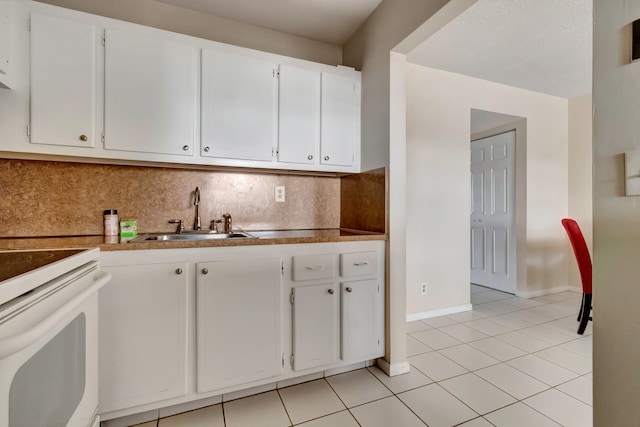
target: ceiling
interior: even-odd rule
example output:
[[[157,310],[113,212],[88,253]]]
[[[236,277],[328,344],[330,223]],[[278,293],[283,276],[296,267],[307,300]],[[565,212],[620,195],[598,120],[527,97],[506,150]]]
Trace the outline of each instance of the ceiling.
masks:
[[[591,93],[592,79],[592,0],[479,0],[472,6],[410,53],[407,58],[409,62],[560,97],[570,98]],[[220,17],[335,45],[343,45],[379,4],[382,0],[154,0],[160,2],[215,15]]]
[[[592,79],[592,0],[480,0],[427,40],[407,56],[408,61],[421,65],[566,98],[570,98],[591,93]]]
[[[224,18],[310,39],[337,45],[343,45],[383,0],[155,0],[160,2],[215,15]]]

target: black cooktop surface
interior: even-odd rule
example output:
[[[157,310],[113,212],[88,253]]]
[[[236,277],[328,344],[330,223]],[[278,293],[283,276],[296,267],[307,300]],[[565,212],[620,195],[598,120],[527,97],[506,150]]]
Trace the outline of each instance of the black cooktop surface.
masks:
[[[85,249],[75,249],[71,250],[30,251],[16,251],[0,252],[0,282],[28,272],[52,263],[62,259],[82,252]]]

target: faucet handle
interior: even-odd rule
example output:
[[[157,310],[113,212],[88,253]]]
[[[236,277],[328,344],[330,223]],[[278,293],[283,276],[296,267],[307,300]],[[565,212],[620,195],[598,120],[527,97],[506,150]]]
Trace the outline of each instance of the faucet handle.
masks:
[[[167,222],[174,224],[178,224],[177,228],[176,233],[180,234],[181,233],[185,230],[184,223],[185,222],[181,219],[171,219]]]
[[[219,233],[218,226],[218,224],[224,222],[220,219],[212,219],[210,225],[210,229],[214,231],[215,233]]]
[[[224,232],[228,234],[232,232],[232,219],[231,214],[227,213],[222,215],[222,220],[224,223]]]

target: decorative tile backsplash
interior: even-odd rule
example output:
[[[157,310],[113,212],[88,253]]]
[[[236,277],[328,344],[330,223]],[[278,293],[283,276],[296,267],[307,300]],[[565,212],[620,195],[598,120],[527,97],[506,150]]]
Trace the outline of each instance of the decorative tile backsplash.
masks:
[[[4,225],[0,230],[0,237],[78,235],[103,234],[103,209],[117,209],[121,218],[138,220],[139,232],[173,231],[176,226],[168,223],[168,219],[183,218],[187,229],[192,229],[194,220],[193,192],[198,185],[201,193],[200,214],[203,228],[208,228],[211,220],[227,212],[232,215],[234,227],[248,229],[281,229],[336,228],[340,227],[340,178],[227,172],[148,167],[103,165],[44,161],[0,160],[0,223]],[[286,202],[274,203],[274,185],[284,185],[286,189]]]

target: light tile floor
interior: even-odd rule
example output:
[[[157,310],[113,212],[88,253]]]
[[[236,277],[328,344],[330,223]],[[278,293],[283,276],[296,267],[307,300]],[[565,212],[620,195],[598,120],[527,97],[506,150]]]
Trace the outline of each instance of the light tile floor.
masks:
[[[449,427],[456,426],[475,427],[496,426],[501,427],[592,426],[592,349],[591,322],[583,336],[578,335],[576,318],[581,295],[568,292],[530,299],[521,299],[508,294],[473,285],[471,297],[473,311],[407,323],[407,348],[412,372],[390,379],[376,367],[362,369],[283,388],[138,425],[137,427],[282,427],[293,426],[316,427]]]

